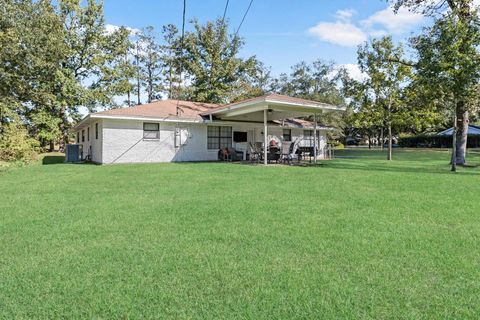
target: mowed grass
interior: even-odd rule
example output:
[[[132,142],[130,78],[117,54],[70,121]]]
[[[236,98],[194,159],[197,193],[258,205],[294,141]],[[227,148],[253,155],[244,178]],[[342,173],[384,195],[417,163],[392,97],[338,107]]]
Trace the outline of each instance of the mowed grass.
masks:
[[[338,151],[339,160],[322,161],[318,167],[258,166],[218,163],[112,165],[108,166],[60,164],[36,165],[0,172],[0,318],[92,318],[96,319],[131,318],[217,319],[222,318],[267,319],[331,319],[387,318],[430,319],[448,318],[475,319],[480,315],[480,168],[460,168],[457,174],[449,173],[448,152],[395,150],[395,161],[387,163],[384,151]],[[480,154],[471,154],[470,162],[478,162]]]

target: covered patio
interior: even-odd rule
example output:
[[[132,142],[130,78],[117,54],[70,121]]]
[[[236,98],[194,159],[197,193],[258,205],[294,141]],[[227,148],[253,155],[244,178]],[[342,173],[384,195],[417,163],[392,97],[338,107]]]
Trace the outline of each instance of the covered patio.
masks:
[[[263,164],[268,165],[269,127],[273,122],[283,124],[294,119],[301,119],[313,117],[313,160],[315,164],[317,160],[318,138],[317,132],[319,115],[329,112],[345,111],[345,108],[319,102],[296,98],[275,94],[270,94],[263,96],[250,99],[235,103],[203,113],[202,116],[211,123],[224,121],[229,123],[236,122],[263,123]]]

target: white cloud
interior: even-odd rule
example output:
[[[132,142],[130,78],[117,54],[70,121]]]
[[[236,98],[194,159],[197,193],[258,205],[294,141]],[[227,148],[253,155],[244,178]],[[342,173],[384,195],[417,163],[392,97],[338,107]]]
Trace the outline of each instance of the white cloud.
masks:
[[[338,10],[335,15],[335,16],[337,20],[348,21],[356,14],[356,11],[353,9],[344,9],[342,10]]]
[[[417,25],[422,21],[424,17],[422,14],[409,11],[409,10],[403,7],[399,9],[397,13],[394,12],[393,8],[389,7],[385,9],[375,13],[365,20],[361,21],[361,25],[368,29],[377,26],[384,28],[391,34],[401,34],[410,30]]]
[[[308,29],[308,33],[324,41],[343,46],[355,46],[365,41],[370,37],[379,37],[391,34],[401,34],[411,30],[423,20],[423,15],[411,12],[406,9],[401,8],[396,15],[392,7],[387,8],[376,12],[366,19],[356,23],[352,22],[352,18],[357,12],[352,9],[338,10],[335,14],[336,22],[321,22],[314,26]]]
[[[354,80],[361,81],[365,80],[367,78],[366,74],[365,74],[362,72],[357,64],[344,64],[339,66],[340,68],[344,68],[346,70],[350,77],[354,79]]]
[[[105,26],[105,30],[107,34],[111,34],[119,30],[120,28],[121,27],[116,25],[110,24],[106,24]],[[140,30],[135,28],[125,27],[130,33],[130,34],[134,35],[139,33],[140,31]]]
[[[347,22],[338,21],[333,23],[326,22],[322,22],[313,27],[308,30],[308,33],[315,36],[324,41],[336,44],[343,46],[355,46],[367,40],[367,35],[359,28],[352,24]]]

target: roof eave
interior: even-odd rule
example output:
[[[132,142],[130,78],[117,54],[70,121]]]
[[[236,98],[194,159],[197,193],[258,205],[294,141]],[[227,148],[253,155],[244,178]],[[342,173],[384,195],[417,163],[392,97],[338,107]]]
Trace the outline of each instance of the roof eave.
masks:
[[[318,103],[311,103],[313,104],[281,101],[273,99],[268,99],[268,97],[261,97],[261,98],[243,103],[239,103],[231,106],[228,106],[207,112],[201,114],[201,116],[206,116],[225,113],[231,111],[243,108],[248,106],[252,106],[264,103],[268,105],[269,104],[274,104],[303,107],[317,109],[320,111],[324,110],[325,111],[344,111],[347,109],[344,107],[336,106],[328,104]]]
[[[129,120],[150,121],[173,122],[179,122],[198,123],[202,123],[204,119],[190,118],[185,118],[167,117],[163,117],[141,116],[136,116],[114,115],[109,115],[93,114],[92,113],[91,118],[100,119],[106,119]]]

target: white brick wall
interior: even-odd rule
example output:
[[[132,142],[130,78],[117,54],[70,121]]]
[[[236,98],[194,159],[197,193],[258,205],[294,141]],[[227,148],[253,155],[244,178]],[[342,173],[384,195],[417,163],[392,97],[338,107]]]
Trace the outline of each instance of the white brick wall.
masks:
[[[102,121],[99,119],[95,121],[90,123],[89,123],[78,130],[77,132],[80,136],[79,144],[82,144],[83,156],[84,160],[89,154],[92,161],[98,163],[102,163]],[[98,123],[99,127],[98,128],[98,139],[96,139],[95,132],[95,123]],[[85,133],[85,141],[82,141],[82,129]],[[88,133],[90,127],[90,136]]]
[[[191,161],[208,161],[217,159],[217,151],[207,150],[207,127],[203,124],[184,124],[180,125],[182,134],[183,132],[185,144],[175,149],[174,140],[175,123],[160,122],[160,138],[155,140],[143,139],[143,121],[125,120],[110,120],[104,120],[103,133],[103,163],[121,163],[154,162]]]
[[[118,163],[161,162],[206,161],[217,160],[217,150],[207,150],[207,124],[179,124],[185,143],[181,146],[175,149],[174,142],[175,123],[160,122],[160,138],[155,140],[143,139],[143,121],[131,120],[98,119],[100,130],[98,144],[94,139],[94,130],[95,120],[91,124],[91,136],[93,161],[107,164]],[[249,141],[263,142],[263,124],[239,123],[231,125],[234,131],[247,131]],[[275,137],[280,138],[284,132],[282,128],[270,127],[268,133],[269,139]],[[303,129],[292,128],[292,140],[303,137]],[[326,146],[326,131],[320,131],[320,150]],[[241,150],[246,145],[238,144],[233,147]]]

